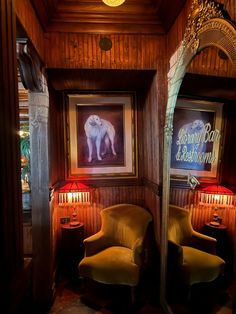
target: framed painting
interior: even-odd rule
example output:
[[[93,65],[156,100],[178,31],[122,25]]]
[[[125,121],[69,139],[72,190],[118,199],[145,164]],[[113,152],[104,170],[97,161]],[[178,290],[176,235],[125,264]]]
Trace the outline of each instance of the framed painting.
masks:
[[[222,112],[223,104],[221,103],[201,101],[197,100],[179,99],[174,113],[173,126],[173,131],[171,157],[171,177],[177,179],[187,177],[188,175],[192,175],[206,181],[217,180],[219,168],[220,145],[222,138]]]
[[[68,159],[67,160],[67,179],[78,179],[82,180],[99,179],[112,179],[137,178],[138,174],[137,165],[137,153],[136,116],[135,98],[133,93],[123,94],[116,93],[112,94],[67,94],[67,126],[66,131]]]

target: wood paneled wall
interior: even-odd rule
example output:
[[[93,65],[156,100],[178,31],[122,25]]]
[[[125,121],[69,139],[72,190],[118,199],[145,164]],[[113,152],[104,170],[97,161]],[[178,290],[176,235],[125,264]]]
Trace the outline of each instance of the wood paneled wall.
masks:
[[[173,55],[180,45],[183,38],[187,23],[188,13],[189,15],[190,6],[192,1],[188,0],[182,10],[180,14],[176,20],[174,24],[167,35],[167,53],[168,59],[169,61],[172,55]]]
[[[232,64],[228,58],[224,59],[219,55],[219,49],[215,47],[208,47],[201,51],[199,55],[195,56],[195,57],[188,67],[187,72],[192,73],[215,76],[226,77],[233,77],[232,71],[233,69]]]
[[[217,3],[224,5],[224,8],[228,13],[231,19],[234,21],[236,20],[236,4],[235,0],[218,0]]]
[[[143,110],[143,132],[142,136],[144,153],[143,154],[143,173],[145,185],[145,205],[151,212],[153,216],[155,236],[158,244],[160,245],[161,222],[160,195],[160,183],[162,180],[162,155],[163,149],[162,144],[164,121],[164,112],[167,86],[165,78],[167,74],[165,66],[165,56],[162,60],[162,68],[160,65],[151,85],[147,93]]]
[[[91,69],[95,68],[112,69],[157,69],[158,59],[163,57],[162,53],[165,46],[165,40],[164,36],[148,35],[106,35],[112,42],[112,48],[108,51],[101,50],[99,46],[99,40],[105,36],[98,34],[86,34],[64,33],[47,33],[45,36],[46,63],[48,68],[87,68]]]
[[[50,186],[54,186],[57,181],[64,180],[65,172],[65,150],[64,131],[63,110],[64,106],[63,101],[64,101],[62,93],[56,93],[52,87],[49,91],[50,96],[49,103],[50,101],[49,116],[49,123],[50,127],[49,130],[50,156],[49,154],[50,162]]]
[[[158,109],[158,102],[157,79],[157,74],[153,80],[151,88],[148,92],[143,110],[143,127],[144,125],[143,132],[143,146],[145,149],[144,167],[143,172],[144,170],[144,177],[153,182],[159,183],[160,179],[160,173],[159,164],[161,155],[159,149],[159,143],[160,135],[159,137],[160,129],[159,131],[160,119]]]
[[[161,209],[160,211],[161,204],[161,200],[159,195],[155,191],[151,189],[146,186],[144,190],[145,200],[145,207],[148,208],[151,213],[153,217],[153,224],[155,237],[158,247],[160,247],[161,237]]]
[[[44,54],[44,34],[42,28],[32,7],[29,0],[16,0],[15,2],[14,0],[15,6],[15,11],[20,23],[27,32],[27,34],[32,43],[40,57],[42,61],[45,61]]]

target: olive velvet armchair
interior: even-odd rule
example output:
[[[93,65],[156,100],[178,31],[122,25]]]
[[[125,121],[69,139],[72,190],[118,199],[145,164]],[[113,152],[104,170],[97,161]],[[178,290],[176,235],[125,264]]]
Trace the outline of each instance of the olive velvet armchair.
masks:
[[[148,225],[151,221],[152,217],[149,212],[140,206],[129,204],[120,204],[106,208],[101,211],[101,230],[95,234],[89,237],[84,240],[85,251],[85,255],[79,264],[79,272],[81,277],[89,278],[101,283],[119,285],[127,285],[133,287],[138,284],[141,264],[141,255],[143,248],[143,242]]]
[[[175,272],[179,274],[179,278],[189,287],[196,283],[209,282],[213,281],[224,272],[225,261],[214,253],[216,253],[216,239],[197,232],[193,228],[191,222],[191,215],[189,211],[178,206],[170,205],[169,208],[168,233],[168,243],[169,265],[175,263]]]

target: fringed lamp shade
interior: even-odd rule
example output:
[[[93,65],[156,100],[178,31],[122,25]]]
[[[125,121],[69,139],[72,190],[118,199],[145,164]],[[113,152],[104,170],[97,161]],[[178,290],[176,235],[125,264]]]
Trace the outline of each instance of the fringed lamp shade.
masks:
[[[220,207],[232,206],[233,200],[233,192],[229,189],[223,186],[219,185],[211,185],[201,190],[200,199],[200,204],[206,204],[215,206]]]
[[[59,205],[63,206],[68,205],[68,206],[75,205],[86,205],[90,204],[90,188],[87,186],[81,183],[77,182],[71,182],[64,185],[64,186],[59,189]]]

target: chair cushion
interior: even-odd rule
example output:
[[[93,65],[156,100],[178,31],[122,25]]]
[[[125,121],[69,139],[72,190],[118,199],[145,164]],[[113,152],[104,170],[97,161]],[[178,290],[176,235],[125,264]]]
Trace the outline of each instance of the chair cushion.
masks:
[[[207,253],[191,247],[186,246],[182,246],[183,250],[183,271],[186,283],[191,285],[195,283],[204,282],[208,282],[212,281],[218,277],[223,271],[225,263],[225,261],[219,257],[215,255]]]
[[[79,269],[80,275],[85,277],[89,277],[99,282],[109,284],[121,284],[133,286],[137,285],[139,276],[139,268],[133,261],[133,251],[129,248],[117,246],[113,246],[108,248],[107,248],[92,256],[86,257],[83,258],[79,265]]]

